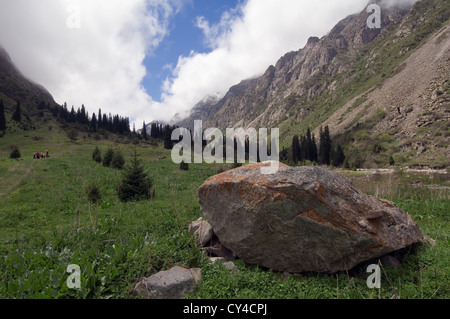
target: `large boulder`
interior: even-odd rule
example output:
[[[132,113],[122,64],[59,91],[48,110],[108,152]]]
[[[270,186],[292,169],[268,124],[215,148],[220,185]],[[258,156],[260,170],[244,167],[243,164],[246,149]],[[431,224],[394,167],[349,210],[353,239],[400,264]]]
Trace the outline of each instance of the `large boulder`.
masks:
[[[352,186],[351,180],[329,170],[318,167],[291,167],[281,164],[277,173],[267,175],[261,174],[261,166],[267,163],[260,163],[245,166],[211,177],[199,188],[198,193],[203,215],[209,223],[222,244],[245,262],[270,268],[277,271],[297,273],[310,271],[332,273],[343,270],[348,270],[361,263],[423,241],[425,237],[409,215],[403,211],[392,202],[366,195]]]

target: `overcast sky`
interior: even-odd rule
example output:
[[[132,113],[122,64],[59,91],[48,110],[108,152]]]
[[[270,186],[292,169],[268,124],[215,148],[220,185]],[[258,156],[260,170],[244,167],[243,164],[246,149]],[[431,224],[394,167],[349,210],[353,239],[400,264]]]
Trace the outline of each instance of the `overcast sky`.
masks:
[[[163,120],[168,121],[176,114],[185,112],[207,95],[224,95],[230,87],[247,78],[261,74],[287,52],[302,48],[310,36],[323,36],[339,21],[349,15],[363,10],[368,0],[174,0],[0,0],[0,43],[9,53],[13,61],[26,76],[46,87],[58,103],[78,107],[84,104],[90,114],[101,108],[105,112],[127,116],[140,128],[142,121]]]

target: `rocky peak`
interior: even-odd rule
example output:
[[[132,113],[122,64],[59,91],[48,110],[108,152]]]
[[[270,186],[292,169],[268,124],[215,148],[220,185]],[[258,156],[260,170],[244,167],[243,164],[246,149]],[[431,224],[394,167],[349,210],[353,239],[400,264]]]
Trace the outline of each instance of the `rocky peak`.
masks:
[[[193,121],[198,119],[202,120],[212,127],[219,123],[223,125],[222,129],[234,126],[238,123],[247,127],[267,127],[278,124],[283,116],[288,112],[290,107],[297,104],[301,100],[308,101],[330,86],[327,81],[317,82],[318,77],[331,77],[348,69],[348,61],[354,58],[363,46],[372,41],[393,21],[401,18],[407,12],[393,7],[382,11],[382,29],[371,29],[366,25],[369,14],[366,9],[358,14],[350,15],[342,20],[326,35],[320,39],[316,37],[310,37],[302,49],[285,54],[273,65],[269,66],[262,76],[250,80],[244,81],[230,89],[226,95],[216,103],[202,104],[201,108],[197,107],[193,109],[189,118],[177,124],[192,126]]]

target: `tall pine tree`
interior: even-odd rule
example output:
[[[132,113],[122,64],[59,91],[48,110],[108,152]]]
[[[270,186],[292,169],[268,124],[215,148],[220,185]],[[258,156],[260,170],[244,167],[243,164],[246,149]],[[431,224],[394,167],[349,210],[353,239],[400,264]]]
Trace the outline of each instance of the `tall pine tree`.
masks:
[[[163,134],[164,148],[169,150],[173,148],[173,142],[171,137],[173,129],[168,125],[167,125],[164,127]]]
[[[97,132],[97,123],[96,114],[94,113],[93,112],[92,117],[90,124],[90,128],[93,132]]]
[[[310,160],[317,163],[318,161],[318,153],[316,141],[315,136],[316,135],[312,134],[311,147],[311,158]]]
[[[100,108],[99,107],[98,115],[97,120],[98,118],[98,124],[97,122],[98,129],[102,129],[103,127],[102,116],[102,112]]]
[[[331,154],[332,146],[330,134],[328,125],[327,125],[323,131],[321,127],[320,134],[320,143],[319,156],[319,160],[321,164],[330,165],[331,159]]]
[[[144,140],[148,140],[147,130],[145,120],[143,123],[142,134],[142,136]]]
[[[292,161],[296,164],[300,161],[302,161],[301,150],[301,148],[299,140],[298,135],[296,135],[293,137],[292,146]]]
[[[339,143],[335,151],[332,148],[331,157],[331,163],[332,165],[337,167],[341,166],[344,162],[346,158],[341,145]]]
[[[7,127],[6,122],[3,100],[0,100],[0,131],[5,131]]]
[[[20,102],[18,101],[17,100],[15,110],[13,114],[11,119],[17,122],[20,122],[21,120],[21,111]]]

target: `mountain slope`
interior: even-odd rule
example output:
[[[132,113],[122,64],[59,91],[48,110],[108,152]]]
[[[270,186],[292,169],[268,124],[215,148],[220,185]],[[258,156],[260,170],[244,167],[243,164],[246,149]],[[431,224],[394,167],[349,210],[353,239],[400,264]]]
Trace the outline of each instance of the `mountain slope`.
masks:
[[[319,83],[316,79],[325,76],[331,76],[344,71],[347,67],[347,61],[353,59],[354,55],[365,44],[373,40],[380,33],[380,29],[368,29],[366,23],[368,14],[364,11],[359,14],[350,16],[344,19],[335,26],[328,35],[320,39],[316,37],[311,37],[304,48],[296,52],[290,52],[280,58],[274,66],[270,66],[262,76],[255,79],[243,81],[231,89],[225,97],[216,104],[209,103],[203,103],[193,110],[193,115],[197,117],[197,113],[203,113],[203,120],[207,122],[217,121],[228,127],[236,125],[248,126],[262,124],[269,126],[276,124],[280,117],[286,113],[290,107],[302,100],[309,100],[315,96],[327,86],[326,81]],[[382,27],[389,25],[392,21],[401,17],[404,12],[399,9],[391,9],[385,11],[382,16]],[[207,110],[206,114],[198,110]]]
[[[4,100],[5,104],[10,105],[15,104],[15,102],[19,101],[23,107],[29,111],[35,109],[37,104],[43,101],[48,104],[54,105],[56,103],[51,95],[44,87],[29,80],[25,77],[22,74],[14,65],[9,55],[4,48],[0,46],[0,99]]]
[[[365,10],[359,14],[350,16],[338,23],[329,34],[320,39],[312,37],[302,50],[288,53],[272,66],[259,78],[244,81],[232,88],[226,96],[216,103],[202,103],[193,110],[191,117],[177,124],[191,127],[193,120],[200,119],[205,122],[204,126],[224,128],[237,126],[248,127],[279,127],[282,135],[282,144],[288,148],[294,134],[304,134],[308,127],[317,132],[321,125],[328,124],[333,135],[345,145],[346,153],[354,156],[357,166],[377,166],[385,164],[385,156],[403,152],[407,137],[422,139],[417,133],[428,131],[411,122],[412,117],[427,112],[431,117],[445,119],[444,113],[448,112],[448,66],[445,62],[449,52],[447,30],[450,8],[449,2],[442,0],[421,0],[412,8],[382,7],[382,29],[368,29],[366,22],[369,15]],[[435,161],[438,157],[443,163],[448,153],[448,130],[444,122],[439,125],[443,140],[420,154],[410,153],[406,162],[414,155],[414,160]],[[398,106],[405,116],[398,119],[394,127],[403,129],[388,131]],[[426,97],[430,89],[436,90],[435,108],[422,108],[418,105],[428,105],[433,97]],[[415,51],[423,49],[429,61],[423,59],[404,61],[410,58]],[[416,68],[416,64],[423,66],[433,60],[433,68]],[[388,143],[372,139],[383,134]],[[362,144],[367,146],[367,153],[356,151]],[[374,154],[369,150],[376,145],[380,146]],[[377,97],[369,93],[382,89]],[[420,77],[420,84],[412,80],[414,76]],[[418,96],[422,97],[424,103],[419,102]],[[366,132],[359,132],[363,126]],[[422,148],[413,143],[412,147]],[[381,6],[384,1],[377,1]]]

